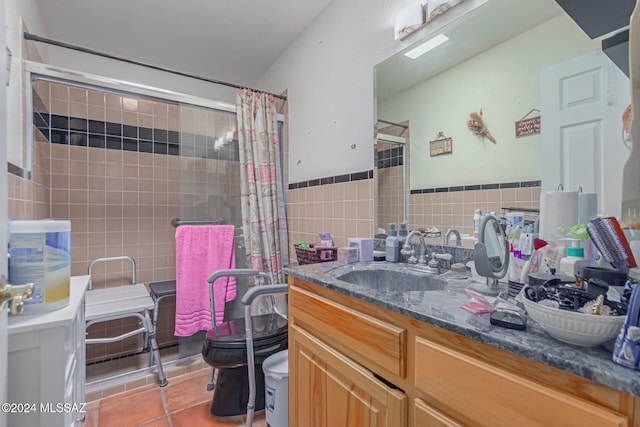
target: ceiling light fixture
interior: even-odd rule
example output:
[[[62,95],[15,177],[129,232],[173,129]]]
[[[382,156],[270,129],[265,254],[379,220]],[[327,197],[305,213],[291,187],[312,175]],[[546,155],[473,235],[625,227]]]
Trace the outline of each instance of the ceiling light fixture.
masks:
[[[415,59],[420,56],[433,49],[443,43],[450,39],[446,36],[441,34],[432,38],[403,54],[411,59]]]

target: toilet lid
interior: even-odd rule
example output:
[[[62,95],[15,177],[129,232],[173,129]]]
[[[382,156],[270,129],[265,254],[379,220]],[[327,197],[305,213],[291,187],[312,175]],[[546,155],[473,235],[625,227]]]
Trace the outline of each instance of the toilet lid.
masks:
[[[287,339],[288,331],[288,325],[287,320],[275,313],[271,314],[252,316],[252,334],[254,347],[269,346]],[[229,321],[217,326],[216,330],[211,329],[207,331],[204,345],[213,348],[246,348],[246,343],[245,322],[243,318]]]

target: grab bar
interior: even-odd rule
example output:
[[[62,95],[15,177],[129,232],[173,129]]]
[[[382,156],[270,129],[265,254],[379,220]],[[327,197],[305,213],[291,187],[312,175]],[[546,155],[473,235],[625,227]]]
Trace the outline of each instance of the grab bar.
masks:
[[[175,228],[182,225],[222,225],[226,223],[225,219],[221,218],[214,220],[210,219],[196,220],[182,220],[178,218],[173,218],[169,223]]]
[[[272,284],[272,277],[266,273],[251,269],[223,269],[215,272],[210,275],[207,280],[209,284],[210,306],[212,322],[212,330],[216,330],[215,308],[214,299],[214,283],[218,278],[225,277],[245,277],[250,276],[263,277],[268,285]]]
[[[88,270],[89,278],[88,289],[91,290],[92,288],[92,269],[94,265],[99,262],[105,262],[119,260],[127,260],[131,262],[132,266],[132,284],[136,284],[136,264],[135,260],[131,257],[127,256],[118,256],[114,257],[99,258],[94,260],[89,264]]]

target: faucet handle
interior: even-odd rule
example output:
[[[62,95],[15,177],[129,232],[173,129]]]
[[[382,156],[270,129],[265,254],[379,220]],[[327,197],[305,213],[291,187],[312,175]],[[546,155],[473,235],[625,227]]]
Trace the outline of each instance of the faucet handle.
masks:
[[[431,259],[428,264],[431,267],[438,267],[439,265],[439,263],[437,259],[437,254],[434,252],[432,252],[431,257]]]
[[[451,261],[451,260],[453,257],[454,256],[448,253],[435,254],[435,253],[433,254],[435,258],[447,261]]]

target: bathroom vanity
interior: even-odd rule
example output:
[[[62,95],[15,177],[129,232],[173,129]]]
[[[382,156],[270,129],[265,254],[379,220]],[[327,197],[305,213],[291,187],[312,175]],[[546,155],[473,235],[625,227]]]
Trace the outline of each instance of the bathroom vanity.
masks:
[[[515,426],[640,426],[640,383],[640,373],[614,364],[609,353],[602,348],[581,348],[562,343],[550,337],[533,321],[529,322],[526,333],[490,325],[487,315],[474,315],[459,307],[469,299],[464,290],[468,283],[461,281],[450,281],[443,287],[431,286],[426,290],[374,289],[336,279],[352,266],[334,267],[331,262],[289,268],[289,420],[291,426]],[[398,268],[383,262],[357,265],[361,269]]]
[[[71,277],[70,292],[70,302],[66,307],[45,313],[29,314],[27,309],[24,314],[10,317],[8,329],[8,402],[11,406],[8,415],[8,426],[53,427],[67,427],[81,424],[85,416],[85,339],[84,298],[90,276]]]

